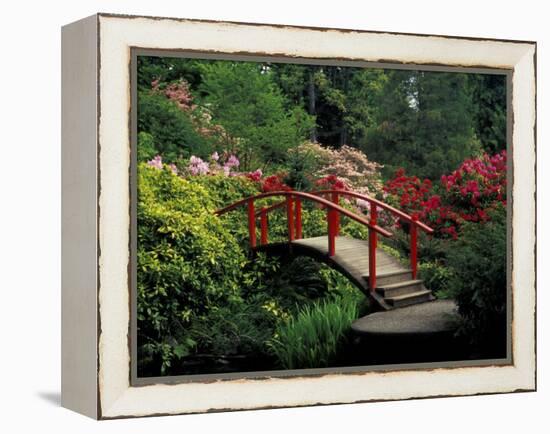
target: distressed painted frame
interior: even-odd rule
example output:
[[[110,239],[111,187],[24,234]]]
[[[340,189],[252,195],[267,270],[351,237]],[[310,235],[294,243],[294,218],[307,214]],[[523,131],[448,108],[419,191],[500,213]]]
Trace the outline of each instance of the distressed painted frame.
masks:
[[[63,72],[62,118],[63,189],[62,212],[62,402],[64,406],[97,419],[244,409],[358,402],[536,390],[535,299],[535,259],[536,225],[535,217],[536,43],[529,42],[327,29],[98,14],[63,27],[62,37]],[[286,379],[276,375],[256,377],[200,378],[193,381],[176,381],[141,384],[132,377],[131,298],[131,130],[131,69],[133,52],[142,49],[169,53],[180,52],[222,56],[257,56],[302,59],[312,62],[359,62],[408,68],[428,67],[497,69],[510,71],[512,123],[509,119],[514,179],[512,190],[511,284],[512,350],[510,363],[502,365],[445,366],[409,369],[397,366],[382,370],[363,370],[298,374]]]

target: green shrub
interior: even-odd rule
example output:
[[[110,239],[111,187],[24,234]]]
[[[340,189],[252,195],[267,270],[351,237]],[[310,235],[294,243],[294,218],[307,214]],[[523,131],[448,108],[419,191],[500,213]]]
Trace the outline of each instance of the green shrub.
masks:
[[[269,345],[280,366],[285,369],[299,369],[323,367],[330,366],[346,338],[347,333],[353,320],[357,319],[357,306],[355,302],[338,299],[330,301],[317,302],[303,307],[296,316],[278,326],[274,337],[270,340]]]
[[[267,354],[266,342],[272,337],[274,329],[279,319],[274,311],[268,309],[271,305],[268,301],[250,300],[245,301],[241,300],[237,302],[233,301],[222,306],[213,307],[208,314],[200,317],[193,324],[190,335],[197,344],[197,352],[210,354],[218,356],[247,355],[254,355]]]
[[[272,73],[263,69],[261,64],[254,62],[213,62],[202,64],[202,82],[198,90],[203,99],[199,102],[210,109],[215,122],[221,124],[231,137],[238,137],[237,150],[243,169],[251,170],[260,163],[279,163],[286,160],[289,149],[300,144],[309,134],[314,125],[314,118],[306,113],[299,105],[290,109],[286,108],[287,100],[274,83]]]
[[[187,178],[190,183],[198,185],[204,188],[208,193],[216,209],[222,208],[247,197],[257,195],[259,191],[255,183],[243,176],[207,175],[209,176],[191,176]],[[220,217],[222,223],[227,229],[238,241],[243,249],[248,249],[249,241],[247,209],[245,205],[221,216]],[[259,232],[257,235],[259,240]]]
[[[450,282],[453,276],[453,270],[437,262],[420,262],[418,266],[419,277],[424,281],[426,288],[432,291],[437,298],[444,299],[451,297]]]
[[[460,237],[448,251],[448,264],[454,271],[450,284],[451,293],[457,301],[459,308],[459,312],[463,318],[462,331],[469,337],[471,342],[477,344],[487,352],[501,352],[505,350],[506,324],[506,288],[507,284],[506,255],[506,210],[504,206],[500,205],[490,214],[491,220],[484,223],[470,223],[463,226]]]
[[[174,360],[186,356],[196,345],[187,332],[195,317],[207,314],[213,309],[230,301],[239,299],[243,267],[246,263],[246,257],[235,238],[213,213],[215,206],[208,191],[201,186],[178,177],[169,170],[160,170],[141,163],[138,169],[138,204],[137,209],[138,229],[137,280],[138,298],[137,302],[139,361],[144,365],[160,365],[163,374],[168,370]]]
[[[154,158],[158,154],[158,150],[156,148],[154,144],[154,136],[146,132],[140,132],[138,135],[138,143],[137,150],[138,154],[137,159],[141,162],[148,161]]]
[[[453,240],[441,239],[435,237],[431,235],[427,235],[423,230],[418,229],[417,250],[418,259],[425,262],[445,262],[446,254]],[[394,235],[390,238],[383,238],[385,244],[391,247],[398,252],[401,257],[406,258],[410,258],[410,244],[409,225],[403,222],[402,228],[391,228],[390,231]]]
[[[328,289],[328,297],[343,299],[345,303],[356,303],[358,308],[359,316],[363,316],[369,313],[371,309],[370,303],[368,297],[360,290],[345,276],[336,270],[326,265],[322,264],[320,268],[319,273],[326,282]]]
[[[213,148],[207,139],[197,132],[189,115],[183,111],[172,101],[161,94],[150,91],[140,91],[138,99],[138,131],[150,134],[153,138],[155,154],[161,154],[165,162],[175,162],[180,156],[186,158],[194,154],[203,157],[209,155]],[[138,157],[144,157],[143,152]],[[144,143],[140,142],[139,147]]]

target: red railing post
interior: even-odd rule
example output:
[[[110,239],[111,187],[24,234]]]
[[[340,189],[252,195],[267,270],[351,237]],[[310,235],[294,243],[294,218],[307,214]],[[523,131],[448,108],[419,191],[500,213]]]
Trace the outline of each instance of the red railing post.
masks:
[[[412,216],[412,221],[410,225],[410,241],[411,245],[410,248],[412,279],[416,279],[417,275],[417,225],[416,223],[419,218],[415,215]]]
[[[375,291],[376,287],[376,231],[369,227],[369,287],[370,291]]]
[[[377,205],[371,202],[370,207],[370,222],[373,226],[377,225]],[[372,235],[374,239],[374,246],[376,249],[377,245],[377,233],[373,231]],[[370,238],[371,234],[369,234]]]
[[[255,216],[254,203],[254,199],[250,199],[248,202],[248,219],[249,239],[251,249],[256,247],[256,237]]]
[[[260,214],[261,237],[260,241],[261,245],[264,245],[268,243],[268,221],[267,212],[265,207],[262,207]]]
[[[339,236],[340,216],[338,213],[335,213],[334,219],[335,219],[334,225],[335,223],[335,236]],[[333,203],[337,205],[339,205],[339,194],[337,193],[332,193],[331,198]]]
[[[301,239],[302,237],[302,216],[301,218],[302,208],[301,199],[298,197],[296,197],[294,203],[295,201],[295,238],[297,239]]]
[[[371,291],[374,291],[376,288],[376,260],[377,238],[377,233],[369,227],[369,286]],[[375,203],[370,203],[370,224],[376,227],[377,223],[377,207]]]
[[[293,198],[290,194],[286,196],[287,214],[288,236],[289,242],[292,242],[294,239],[294,225],[293,204]]]
[[[330,207],[327,211],[328,235],[328,253],[330,257],[335,255],[335,245],[336,229],[337,221],[336,223],[337,212]]]

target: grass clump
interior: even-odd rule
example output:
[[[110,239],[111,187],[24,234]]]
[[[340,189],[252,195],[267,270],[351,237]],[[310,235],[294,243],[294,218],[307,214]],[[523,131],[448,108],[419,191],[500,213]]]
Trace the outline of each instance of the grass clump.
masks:
[[[301,308],[296,315],[278,326],[274,337],[269,341],[269,345],[280,366],[284,369],[299,369],[325,367],[330,366],[338,352],[339,348],[346,342],[347,336],[351,323],[357,318],[358,310],[356,301],[343,298],[333,298],[335,299],[316,302]]]

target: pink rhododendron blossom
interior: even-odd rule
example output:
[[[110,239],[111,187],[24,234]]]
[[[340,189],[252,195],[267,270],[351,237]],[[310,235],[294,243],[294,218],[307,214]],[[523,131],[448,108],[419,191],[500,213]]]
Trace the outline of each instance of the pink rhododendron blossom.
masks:
[[[361,199],[357,199],[356,201],[356,205],[362,210],[366,211],[370,209],[370,204],[368,201]]]
[[[448,174],[441,177],[441,196],[434,194],[432,190],[432,183],[428,180],[421,181],[417,176],[406,176],[404,170],[399,168],[394,177],[385,184],[384,188],[389,197],[390,202],[400,206],[410,214],[416,213],[420,219],[433,226],[440,234],[456,239],[458,231],[463,222],[482,222],[490,219],[487,211],[493,208],[499,203],[505,205],[506,189],[506,150],[492,156],[485,154],[478,158],[470,158],[463,161],[459,168]]]
[[[230,155],[230,156],[227,160],[224,165],[225,166],[230,168],[239,167],[240,163],[240,162],[236,156],[234,155]]]
[[[248,178],[253,181],[258,182],[260,181],[263,175],[263,173],[261,169],[258,169],[253,172],[250,172],[245,175]]]
[[[156,155],[153,159],[148,161],[147,164],[152,167],[154,167],[158,169],[162,169],[163,167],[162,158],[160,155]]]
[[[217,162],[219,160],[219,156],[218,152],[214,152],[211,156],[211,158],[212,160]]]
[[[190,163],[188,167],[189,170],[192,175],[203,175],[208,173],[209,171],[209,165],[200,158],[199,157],[191,156],[190,159]]]

